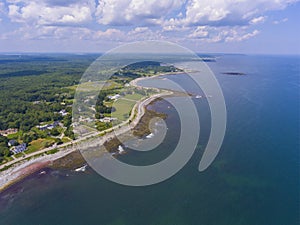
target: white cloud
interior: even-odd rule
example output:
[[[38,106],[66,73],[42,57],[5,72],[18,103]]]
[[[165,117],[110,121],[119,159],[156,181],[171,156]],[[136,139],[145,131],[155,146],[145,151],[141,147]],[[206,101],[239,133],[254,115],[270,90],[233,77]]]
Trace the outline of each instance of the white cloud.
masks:
[[[297,0],[258,0],[260,1],[252,0],[213,0],[188,0],[185,12],[186,17],[182,18],[174,18],[175,24],[183,24],[187,26],[197,26],[201,25],[220,26],[228,26],[245,25],[251,23],[263,22],[264,16],[262,16],[266,11],[283,9],[290,4],[299,1]]]
[[[172,12],[179,9],[185,2],[182,0],[120,0],[99,0],[99,4],[97,8],[98,23],[106,25],[133,25],[140,24],[144,25],[155,24],[159,24],[163,18]]]
[[[273,24],[278,25],[276,24],[284,23],[288,21],[288,18],[285,18],[281,20],[277,20],[273,21]]]
[[[163,39],[173,40],[184,39],[192,39],[201,42],[226,42],[243,41],[258,35],[259,31],[253,28],[256,24],[263,23],[266,19],[266,12],[272,10],[280,10],[299,0],[70,0],[66,1],[60,0],[6,0],[6,4],[0,3],[0,14],[6,10],[5,15],[12,21],[20,24],[21,27],[16,31],[6,35],[6,37],[14,35],[24,38],[35,38],[39,39],[48,38],[58,38],[65,39],[69,38],[99,40],[101,39],[111,41],[122,42],[140,40]],[[276,24],[287,21],[287,17],[285,19],[272,22]]]
[[[157,40],[162,39],[164,38],[161,31],[160,30],[156,31],[152,31],[154,30],[147,28],[149,27],[138,27],[128,32],[128,40],[133,41],[140,40],[138,41],[147,40]]]
[[[188,36],[189,38],[200,39],[207,38],[209,34],[209,33],[206,26],[198,26],[195,31],[194,31],[189,35]]]
[[[5,11],[5,7],[4,2],[0,2],[0,13],[4,13]]]
[[[237,31],[233,30],[233,31],[229,33],[229,35],[225,38],[225,42],[242,41],[246,40],[255,36],[259,34],[260,32],[257,30],[251,31],[253,32],[243,34],[239,34]]]
[[[92,35],[92,31],[87,28],[79,27],[73,27],[51,26],[41,26],[37,25],[33,26],[29,25],[26,24],[18,29],[11,32],[10,32],[0,35],[0,39],[11,39],[32,40],[43,40],[47,39],[56,40],[65,40],[70,39],[75,40],[91,39]]]
[[[247,27],[216,27],[204,26],[200,26],[193,30],[187,37],[187,39],[201,39],[202,42],[212,43],[221,42],[238,42],[246,40],[259,34],[259,30],[255,30],[250,32],[247,31]]]
[[[105,31],[97,31],[94,36],[95,39],[109,40],[114,41],[119,41],[125,38],[126,37],[125,33],[120,30],[116,29],[108,29]]]
[[[69,0],[65,1],[61,0],[6,0],[9,10],[9,16],[13,21],[20,22],[35,22],[39,24],[72,23],[76,24],[91,21],[96,16],[97,21],[103,25],[131,25],[135,26],[152,25],[158,25],[170,23],[163,28],[167,29],[177,29],[176,26],[232,26],[258,23],[264,20],[264,14],[266,11],[283,9],[287,6],[300,0]]]
[[[77,2],[71,5],[65,6],[54,6],[45,1],[39,1],[35,0],[31,1],[23,0],[25,1],[10,1],[10,3],[15,3],[8,5],[9,10],[8,15],[11,20],[15,22],[22,22],[27,23],[44,25],[61,24],[73,24],[84,23],[92,20],[92,14],[95,9],[95,5],[92,0],[85,2]]]
[[[15,19],[15,18],[20,16],[20,15],[19,11],[20,7],[16,5],[10,5],[8,6],[9,10],[8,14],[10,17]]]
[[[206,23],[214,21],[218,21],[223,19],[230,13],[228,5],[225,1],[218,1],[202,0],[204,1],[196,0],[192,0],[188,2],[186,10],[186,15],[185,22],[188,24],[195,24]]]
[[[127,32],[122,31],[122,30],[111,28],[104,31],[99,31],[95,32],[94,37],[94,39],[99,40],[105,40],[121,42],[139,41],[146,40],[154,40],[161,39],[162,37],[161,33],[153,31],[147,27],[137,27]]]
[[[2,20],[2,16],[6,15],[5,14],[5,7],[4,2],[0,2],[0,23]]]
[[[263,23],[266,19],[266,17],[264,16],[259,16],[261,17],[256,17],[251,20],[250,19],[250,24],[256,24]]]

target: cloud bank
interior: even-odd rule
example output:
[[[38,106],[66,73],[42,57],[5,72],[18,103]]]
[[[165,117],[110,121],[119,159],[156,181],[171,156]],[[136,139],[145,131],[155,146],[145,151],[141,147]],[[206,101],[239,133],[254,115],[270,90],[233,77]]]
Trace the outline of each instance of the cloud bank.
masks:
[[[254,37],[260,34],[259,25],[265,23],[269,18],[265,15],[270,11],[281,10],[300,0],[193,0],[73,0],[7,0],[0,3],[0,24],[4,19],[16,27],[8,32],[2,32],[0,38],[42,39],[51,38],[62,39],[71,38],[95,40],[104,40],[120,42],[153,39],[165,39],[173,41],[192,40],[206,43],[217,42],[240,42]],[[285,21],[283,21],[274,21],[274,25]]]

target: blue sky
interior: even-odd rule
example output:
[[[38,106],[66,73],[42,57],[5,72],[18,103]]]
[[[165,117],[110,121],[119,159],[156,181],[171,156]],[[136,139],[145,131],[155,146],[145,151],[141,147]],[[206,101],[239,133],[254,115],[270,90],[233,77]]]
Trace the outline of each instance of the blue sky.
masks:
[[[0,52],[103,52],[122,44],[135,41],[152,40],[164,40],[177,43],[198,52],[222,53],[287,54],[300,54],[300,32],[299,28],[300,14],[300,0],[294,0],[67,0],[0,0]]]

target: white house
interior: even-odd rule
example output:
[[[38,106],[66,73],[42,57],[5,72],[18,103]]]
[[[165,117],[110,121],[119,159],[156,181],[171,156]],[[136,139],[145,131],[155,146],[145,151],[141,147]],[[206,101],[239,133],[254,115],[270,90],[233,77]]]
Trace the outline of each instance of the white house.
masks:
[[[116,95],[110,96],[108,96],[109,99],[114,100],[115,100],[121,97],[121,95],[117,94]]]
[[[104,118],[98,120],[101,122],[107,123],[117,120],[117,118],[108,117],[104,117]]]

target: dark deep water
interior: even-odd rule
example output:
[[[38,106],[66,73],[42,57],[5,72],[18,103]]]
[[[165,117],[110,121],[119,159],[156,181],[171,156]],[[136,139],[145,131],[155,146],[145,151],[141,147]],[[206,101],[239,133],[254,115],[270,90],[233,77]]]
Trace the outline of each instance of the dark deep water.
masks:
[[[299,225],[299,165],[299,94],[300,56],[259,56],[225,55],[218,57],[216,62],[207,63],[215,73],[223,90],[228,113],[227,132],[220,152],[213,164],[205,172],[199,173],[197,169],[209,134],[210,118],[205,99],[194,99],[199,111],[201,123],[201,136],[197,150],[187,165],[177,174],[167,181],[147,187],[130,187],[118,185],[102,178],[90,169],[84,172],[46,170],[47,174],[43,175],[35,174],[0,194],[0,225],[94,225],[213,225]],[[121,158],[137,164],[158,161],[166,157],[176,144],[180,128],[176,111],[165,101],[160,101],[149,107],[167,113],[168,134],[163,144],[153,153],[130,153]],[[167,76],[193,92],[193,87],[185,75]],[[233,76],[221,74],[225,72],[244,72],[247,76]],[[160,83],[156,80],[146,82]]]

